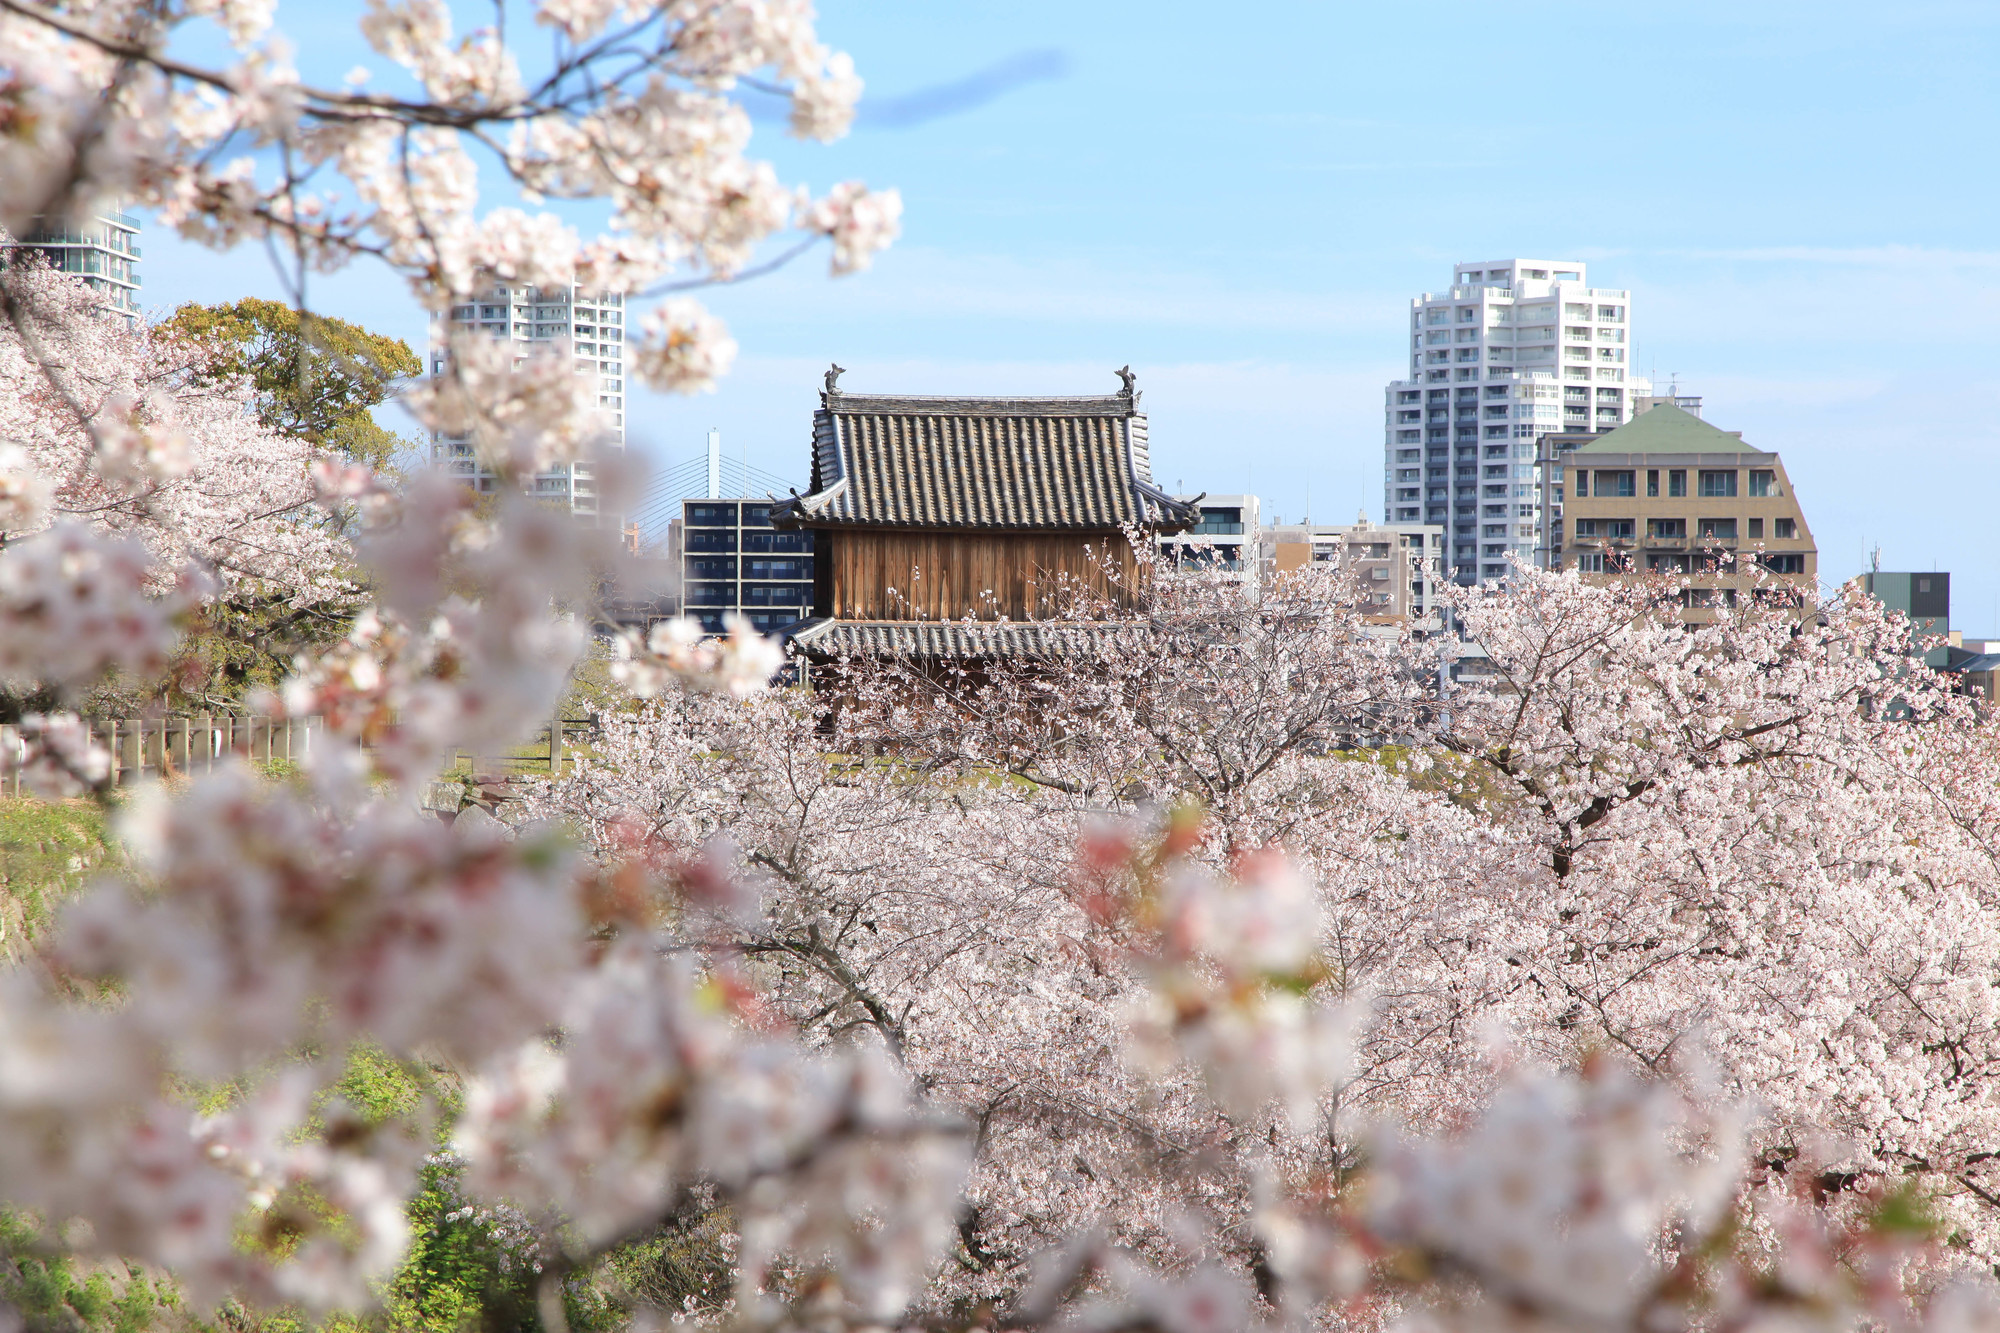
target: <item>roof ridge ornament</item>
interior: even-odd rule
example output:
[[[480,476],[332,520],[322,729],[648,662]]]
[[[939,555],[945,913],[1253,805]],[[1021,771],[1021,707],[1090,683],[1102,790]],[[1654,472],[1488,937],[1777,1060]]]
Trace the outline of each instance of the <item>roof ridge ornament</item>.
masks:
[[[1141,396],[1140,391],[1136,390],[1136,375],[1128,364],[1115,372],[1122,382],[1121,395],[1129,400],[1136,406]]]
[[[824,376],[824,393],[828,395],[837,395],[842,392],[838,386],[838,379],[845,369],[836,363],[830,363],[830,367]]]

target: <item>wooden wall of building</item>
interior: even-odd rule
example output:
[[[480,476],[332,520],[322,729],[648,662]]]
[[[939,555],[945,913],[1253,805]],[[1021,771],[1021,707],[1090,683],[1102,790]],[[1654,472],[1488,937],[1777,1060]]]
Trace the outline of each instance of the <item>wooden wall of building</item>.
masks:
[[[821,533],[818,557],[830,576],[830,602],[819,613],[850,620],[1034,619],[1057,613],[1058,590],[1067,582],[1126,606],[1138,574],[1136,557],[1122,534],[974,533],[832,530]]]

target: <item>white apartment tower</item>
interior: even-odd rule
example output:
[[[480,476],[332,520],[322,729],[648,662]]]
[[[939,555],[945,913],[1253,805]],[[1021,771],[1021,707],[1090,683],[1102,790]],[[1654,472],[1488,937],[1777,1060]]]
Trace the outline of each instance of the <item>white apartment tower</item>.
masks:
[[[607,433],[621,450],[625,442],[623,367],[624,311],[622,295],[517,286],[495,286],[469,304],[456,305],[433,323],[432,373],[442,372],[446,330],[472,329],[515,344],[517,366],[531,350],[566,343],[579,373],[596,382],[598,408]],[[600,511],[595,480],[588,465],[559,466],[537,475],[532,486],[536,497],[567,503],[573,513],[602,521],[617,515]],[[433,434],[433,460],[480,490],[492,490],[496,479],[475,457],[464,438]]]
[[[36,225],[18,245],[41,252],[54,270],[74,275],[102,297],[108,307],[130,322],[136,322],[139,314],[139,218],[121,211],[106,209],[75,225],[54,226]]]
[[[1449,291],[1423,294],[1411,302],[1408,377],[1387,385],[1385,407],[1385,508],[1391,522],[1443,525],[1448,539],[1441,564],[1463,584],[1507,576],[1510,552],[1532,562],[1542,516],[1535,470],[1538,437],[1549,432],[1613,429],[1631,418],[1635,396],[1650,392],[1650,384],[1634,375],[1629,292],[1589,287],[1583,262],[1513,259],[1458,265]]]

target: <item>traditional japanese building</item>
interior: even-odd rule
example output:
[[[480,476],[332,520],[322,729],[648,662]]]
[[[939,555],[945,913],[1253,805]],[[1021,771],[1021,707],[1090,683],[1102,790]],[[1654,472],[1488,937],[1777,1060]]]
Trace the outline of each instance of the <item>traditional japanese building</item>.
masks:
[[[1129,604],[1142,573],[1126,532],[1173,533],[1199,522],[1199,506],[1175,500],[1153,483],[1148,453],[1147,424],[1129,368],[1120,372],[1124,388],[1105,396],[988,398],[850,394],[838,388],[838,366],[828,371],[815,419],[810,490],[773,505],[771,525],[814,533],[814,613],[788,637],[815,658],[884,654],[961,659],[1081,650],[1091,630],[1074,615],[1075,592],[1113,606]]]

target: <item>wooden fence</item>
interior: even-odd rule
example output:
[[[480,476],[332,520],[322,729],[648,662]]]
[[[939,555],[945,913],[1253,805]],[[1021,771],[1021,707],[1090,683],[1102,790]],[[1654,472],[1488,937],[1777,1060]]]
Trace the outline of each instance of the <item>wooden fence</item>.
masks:
[[[129,785],[149,777],[207,772],[232,755],[263,763],[302,761],[314,745],[324,743],[324,725],[319,718],[206,715],[88,720],[92,738],[110,754],[112,784]],[[17,757],[22,749],[17,727],[0,724],[0,744]],[[4,784],[5,795],[22,796],[24,792],[17,767]]]
[[[230,755],[261,763],[304,761],[314,746],[328,744],[322,719],[200,714],[157,718],[91,719],[88,723],[94,740],[110,754],[112,785],[121,786],[160,776],[207,773]],[[572,744],[595,734],[594,718],[556,719],[515,754],[490,762],[503,771],[560,773],[564,770],[566,738]],[[0,752],[13,759],[23,752],[17,727],[0,723]],[[0,795],[19,797],[25,793],[17,765],[10,764],[8,776],[0,782]],[[454,763],[467,756],[454,755]]]

